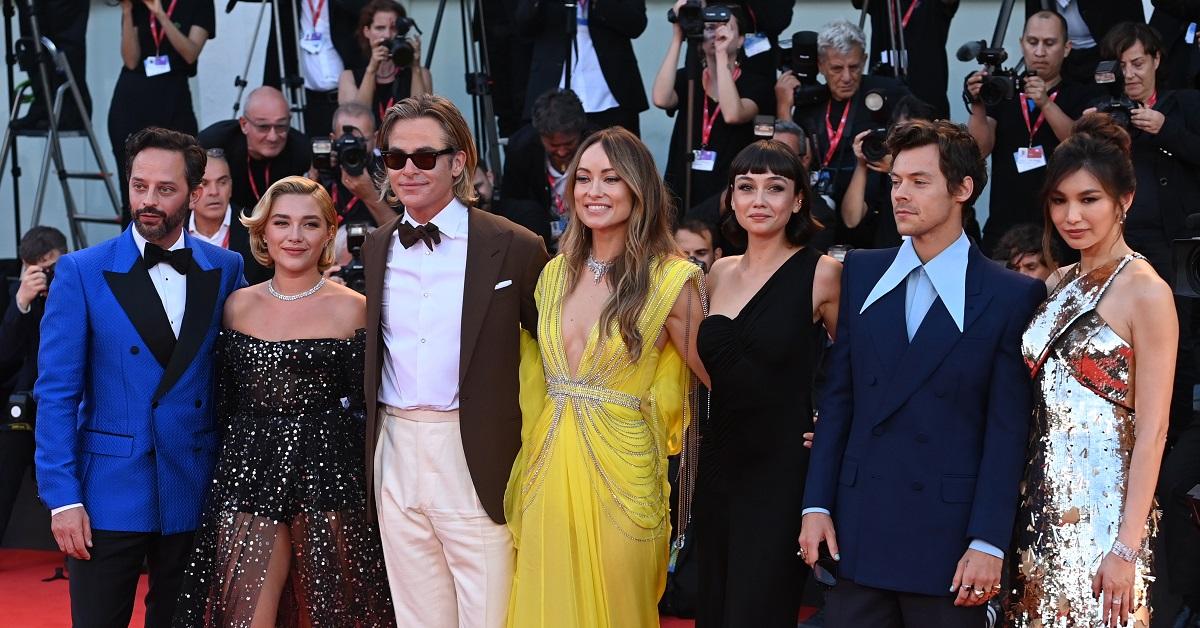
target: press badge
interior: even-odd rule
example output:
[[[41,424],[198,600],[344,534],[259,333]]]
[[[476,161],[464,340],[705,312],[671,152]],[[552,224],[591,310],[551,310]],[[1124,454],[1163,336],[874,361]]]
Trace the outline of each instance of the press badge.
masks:
[[[159,56],[151,56],[144,59],[144,72],[147,77],[151,77],[171,72],[171,70],[169,58],[164,54]]]
[[[692,166],[692,170],[711,172],[715,169],[715,163],[717,156],[716,151],[704,150],[693,150],[694,156]]]
[[[747,57],[752,57],[770,50],[771,46],[770,42],[764,34],[758,33],[754,33],[745,35],[745,40],[743,48]]]
[[[1014,153],[1015,165],[1019,174],[1047,166],[1046,158],[1042,146],[1034,146],[1032,147],[1021,147]]]
[[[310,54],[317,54],[321,51],[323,39],[323,33],[313,31],[305,34],[301,37],[300,44],[301,48]]]
[[[550,222],[550,227],[552,240],[556,240],[560,238],[566,230],[568,217],[564,215],[556,220]]]

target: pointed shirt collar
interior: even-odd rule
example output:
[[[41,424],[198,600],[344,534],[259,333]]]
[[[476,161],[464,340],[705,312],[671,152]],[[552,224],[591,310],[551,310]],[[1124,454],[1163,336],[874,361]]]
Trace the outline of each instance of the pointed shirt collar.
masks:
[[[467,236],[468,220],[468,209],[457,197],[453,197],[446,207],[437,213],[430,221],[437,225],[439,232],[444,236],[455,239]],[[413,226],[418,226],[417,222],[406,213],[402,220]]]
[[[923,265],[924,269],[940,299],[961,332],[964,326],[965,294],[966,273],[970,243],[964,232],[952,244],[928,262]],[[914,269],[922,265],[910,239],[904,239],[893,262],[873,288],[860,310],[861,313],[904,281]]]

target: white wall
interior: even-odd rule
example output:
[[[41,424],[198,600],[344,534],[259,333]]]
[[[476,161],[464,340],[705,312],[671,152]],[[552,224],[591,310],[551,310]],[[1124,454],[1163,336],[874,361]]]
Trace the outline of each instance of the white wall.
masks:
[[[267,32],[271,24],[269,9],[257,42],[252,41],[260,7],[258,3],[239,3],[230,14],[224,13],[224,0],[217,1],[217,38],[209,42],[201,56],[198,75],[191,84],[200,127],[231,116],[236,93],[234,78],[243,72],[248,54],[253,50],[249,75],[251,88],[260,81]],[[109,169],[113,167],[105,125],[112,93],[120,68],[119,47],[120,9],[94,0],[88,27],[88,82],[94,101],[93,123]],[[974,69],[974,64],[956,62],[952,53],[963,41],[991,38],[1000,2],[996,0],[964,0],[952,25],[948,46],[950,58],[950,98],[953,119],[964,121],[966,114],[958,95],[961,78]],[[433,66],[435,89],[465,109],[471,104],[465,90],[458,0],[449,0]],[[664,53],[671,30],[664,16],[671,3],[664,0],[648,0],[649,28],[634,44],[647,93]],[[850,1],[798,0],[793,22],[784,34],[802,29],[815,30],[827,22],[843,17],[858,20]],[[44,141],[33,139],[20,140],[22,231],[28,228]],[[642,135],[661,167],[664,163],[673,120],[654,108],[641,114]],[[15,246],[11,178],[8,167],[0,176],[0,257],[15,257]],[[99,183],[74,181],[75,199],[82,209],[107,214],[107,196]],[[41,222],[67,231],[61,191],[52,175]],[[427,49],[438,0],[406,0],[406,4],[424,32]],[[68,169],[94,169],[85,140],[65,140],[64,149]],[[1014,58],[1020,29],[1020,5],[1009,28],[1006,46]],[[116,227],[90,226],[88,235],[92,243],[116,234]],[[8,113],[7,93],[0,94],[0,108]],[[986,194],[978,206],[987,208]]]

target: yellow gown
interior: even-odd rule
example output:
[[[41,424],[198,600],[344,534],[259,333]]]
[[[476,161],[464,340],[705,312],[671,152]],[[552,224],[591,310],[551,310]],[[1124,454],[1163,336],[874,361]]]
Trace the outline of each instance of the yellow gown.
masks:
[[[561,315],[568,279],[564,257],[558,256],[545,267],[535,291],[539,314],[538,345],[526,336],[521,351],[522,448],[514,465],[506,493],[506,515],[517,550],[508,621],[509,628],[578,627],[650,628],[659,626],[657,604],[665,585],[670,530],[667,456],[679,452],[682,432],[692,417],[691,372],[669,340],[661,351],[655,347],[673,304],[688,281],[702,281],[699,267],[675,257],[656,263],[651,275],[650,295],[637,323],[645,344],[639,360],[633,362],[614,322],[606,336],[593,324],[574,379],[570,374],[561,331]],[[702,303],[695,302],[692,315],[702,317]]]

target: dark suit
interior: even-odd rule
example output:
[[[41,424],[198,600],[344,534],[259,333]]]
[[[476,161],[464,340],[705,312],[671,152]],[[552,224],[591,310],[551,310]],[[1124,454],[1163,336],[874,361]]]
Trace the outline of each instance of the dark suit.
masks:
[[[1146,20],[1141,0],[1077,0],[1080,14],[1096,44],[1094,48],[1083,49],[1074,48],[1064,61],[1062,71],[1063,76],[1079,83],[1090,84],[1094,82],[1094,72],[1097,64],[1100,60],[1100,44],[1104,37],[1116,24],[1129,21],[1145,24]],[[1051,11],[1060,12],[1055,0],[1025,0],[1026,10],[1025,19],[1042,10],[1044,5]]]
[[[839,586],[829,594],[830,626],[881,625],[879,598],[888,597],[903,610],[906,626],[938,626],[961,612],[952,607],[949,589],[956,567],[973,538],[1003,549],[1009,547],[1031,413],[1031,383],[1019,351],[1020,337],[1033,310],[1046,294],[1043,284],[998,267],[972,245],[968,257],[962,333],[939,298],[933,303],[910,344],[905,325],[906,289],[904,281],[860,313],[868,295],[895,259],[898,249],[853,251],[844,262],[837,338],[831,354],[805,491],[804,507],[831,510],[840,551]],[[834,599],[843,584],[876,599]],[[915,619],[905,606],[909,601],[917,610]]]
[[[475,490],[486,512],[497,523],[504,523],[503,500],[508,479],[521,442],[521,412],[518,401],[519,327],[534,333],[538,327],[534,291],[547,257],[541,238],[501,217],[473,208],[468,210],[468,243],[462,313],[459,396],[459,412],[463,447]],[[402,217],[395,218],[367,236],[363,250],[368,301],[367,314],[365,397],[367,408],[366,443],[366,486],[374,486],[375,447],[383,424],[377,421],[378,395],[386,349],[382,344],[381,299],[393,235]],[[499,293],[494,289],[498,279],[512,278],[512,289]],[[373,492],[368,489],[370,509],[375,510]]]
[[[645,0],[592,0],[588,5],[589,30],[603,76],[619,106],[602,120],[590,113],[588,118],[600,128],[619,123],[637,134],[639,130],[637,114],[648,109],[649,105],[631,41],[640,36],[647,26]],[[533,104],[538,96],[557,87],[562,76],[567,50],[565,24],[568,18],[562,3],[556,0],[520,0],[514,22],[518,31],[534,40],[523,119],[531,120]]]
[[[241,255],[243,259],[244,273],[248,285],[258,284],[273,277],[274,268],[261,265],[254,257],[250,249],[249,230],[237,218],[244,211],[236,205],[232,207],[233,213],[230,223],[228,249]]]
[[[39,338],[39,327],[45,308],[45,299],[38,298],[32,302],[28,313],[20,313],[15,297],[20,284],[14,281],[6,294],[8,303],[0,325],[0,372],[6,375],[0,385],[0,401],[6,404],[11,393],[31,393],[37,374],[37,358]],[[0,420],[0,542],[4,539],[8,522],[27,470],[33,463],[34,443],[32,430],[23,427],[7,425],[11,419],[6,416]],[[27,423],[35,417],[22,418]]]

